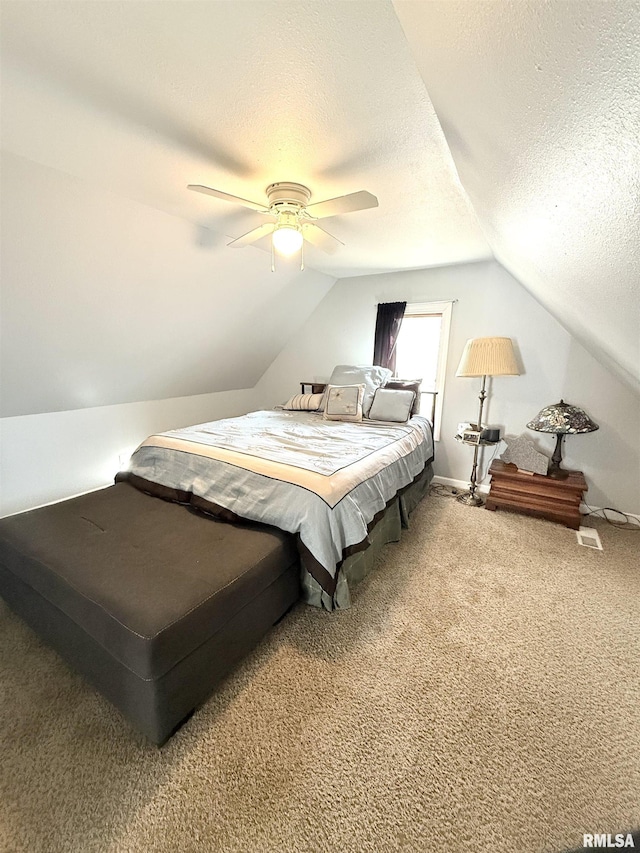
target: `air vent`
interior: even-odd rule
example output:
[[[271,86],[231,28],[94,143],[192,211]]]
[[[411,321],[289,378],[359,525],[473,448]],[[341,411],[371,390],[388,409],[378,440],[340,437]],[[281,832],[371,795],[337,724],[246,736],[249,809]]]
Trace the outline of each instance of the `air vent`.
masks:
[[[596,529],[582,526],[576,531],[578,543],[583,546],[602,551],[603,549],[599,535]]]

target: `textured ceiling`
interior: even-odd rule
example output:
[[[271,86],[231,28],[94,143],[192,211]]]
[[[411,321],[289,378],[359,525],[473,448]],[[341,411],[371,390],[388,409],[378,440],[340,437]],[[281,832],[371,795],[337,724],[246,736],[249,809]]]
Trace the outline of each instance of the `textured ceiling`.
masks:
[[[3,3],[2,13],[4,148],[89,180],[94,184],[236,237],[263,221],[258,216],[214,199],[185,191],[186,183],[202,183],[261,202],[268,183],[289,179],[310,186],[314,202],[365,188],[379,197],[379,208],[325,220],[326,227],[347,245],[332,257],[309,248],[307,265],[335,276],[446,264],[492,256],[459,181],[442,131],[390,2],[59,2],[53,1]]]
[[[457,263],[495,256],[589,349],[635,388],[640,387],[639,331],[640,3],[632,2],[497,1],[366,2],[270,0],[234,2],[34,2],[2,2],[2,132],[4,149],[89,182],[95,186],[235,238],[261,221],[254,214],[185,190],[186,183],[204,183],[259,202],[268,183],[288,179],[309,185],[315,201],[365,188],[379,197],[380,208],[325,220],[326,228],[347,244],[333,258],[309,248],[307,265],[336,277]]]
[[[394,5],[451,149],[458,172],[496,257],[595,355],[636,389],[640,390],[640,2],[476,2],[472,0],[421,3],[396,0]]]

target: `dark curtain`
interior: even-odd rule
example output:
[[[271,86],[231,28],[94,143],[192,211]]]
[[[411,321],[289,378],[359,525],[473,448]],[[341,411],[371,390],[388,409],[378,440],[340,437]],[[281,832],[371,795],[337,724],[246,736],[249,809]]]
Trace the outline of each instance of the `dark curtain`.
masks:
[[[407,302],[396,302],[394,303],[378,303],[374,345],[373,364],[391,369],[395,375],[396,359],[396,344]]]

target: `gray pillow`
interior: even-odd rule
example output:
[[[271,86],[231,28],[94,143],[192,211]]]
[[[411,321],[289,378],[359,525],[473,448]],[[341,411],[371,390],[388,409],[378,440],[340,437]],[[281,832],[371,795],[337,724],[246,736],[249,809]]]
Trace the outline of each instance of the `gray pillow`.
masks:
[[[383,388],[378,388],[375,393],[373,402],[368,416],[370,420],[374,420],[405,423],[408,419],[410,415],[416,392],[408,390],[394,390]]]
[[[367,417],[371,406],[376,389],[384,385],[392,375],[392,370],[378,366],[337,365],[334,369],[328,384],[335,386],[340,386],[360,384],[364,384],[364,396],[362,405],[364,417]]]
[[[410,380],[395,378],[388,380],[384,385],[385,389],[404,390],[415,391],[415,397],[411,412],[411,416],[419,414],[420,410],[421,394],[421,385],[422,379],[412,379]]]

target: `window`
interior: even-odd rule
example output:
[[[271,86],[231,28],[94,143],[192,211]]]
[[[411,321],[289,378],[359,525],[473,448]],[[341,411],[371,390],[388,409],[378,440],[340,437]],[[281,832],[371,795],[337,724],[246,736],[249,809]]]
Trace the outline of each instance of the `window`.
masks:
[[[433,410],[434,392],[435,398],[434,438],[439,441],[443,404],[445,375],[451,314],[453,302],[436,302],[407,304],[396,346],[396,375],[401,378],[422,378],[420,412],[430,417]]]

